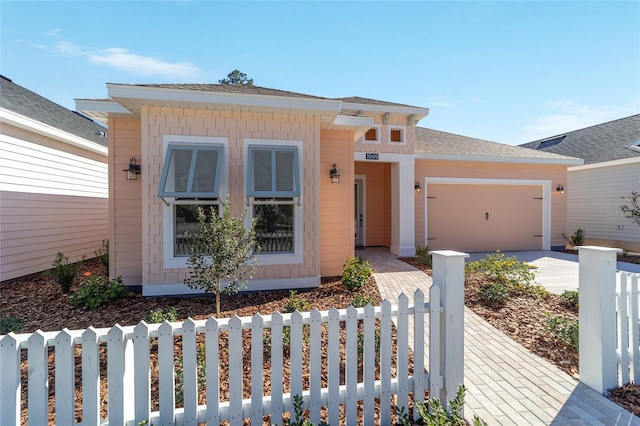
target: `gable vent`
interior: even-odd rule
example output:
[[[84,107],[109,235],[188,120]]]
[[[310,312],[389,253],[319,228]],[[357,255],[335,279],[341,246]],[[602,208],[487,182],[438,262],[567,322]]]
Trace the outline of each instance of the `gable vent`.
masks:
[[[536,149],[542,149],[558,144],[563,141],[566,136],[567,135],[560,135],[562,136],[557,136],[540,142]]]

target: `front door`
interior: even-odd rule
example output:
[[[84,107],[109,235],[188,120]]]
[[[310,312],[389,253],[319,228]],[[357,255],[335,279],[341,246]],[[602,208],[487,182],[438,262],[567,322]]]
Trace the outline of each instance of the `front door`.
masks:
[[[360,247],[364,246],[364,179],[360,178],[356,178],[354,188],[354,218],[355,240],[355,246]]]

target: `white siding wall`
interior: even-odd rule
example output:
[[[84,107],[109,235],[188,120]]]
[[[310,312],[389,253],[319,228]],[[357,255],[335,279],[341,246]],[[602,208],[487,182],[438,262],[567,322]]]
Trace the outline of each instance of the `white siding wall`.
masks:
[[[620,160],[593,165],[581,166],[569,168],[567,189],[568,203],[568,233],[572,234],[578,228],[584,229],[587,242],[591,244],[596,243],[617,246],[626,250],[637,250],[640,245],[640,227],[622,216],[619,207],[624,201],[619,197],[630,195],[632,190],[640,191],[640,158],[628,160]]]
[[[0,144],[0,281],[6,280],[48,269],[59,250],[72,260],[76,260],[83,256],[93,257],[95,252],[108,237],[108,199],[107,156],[87,151],[71,145],[7,125],[3,125]]]

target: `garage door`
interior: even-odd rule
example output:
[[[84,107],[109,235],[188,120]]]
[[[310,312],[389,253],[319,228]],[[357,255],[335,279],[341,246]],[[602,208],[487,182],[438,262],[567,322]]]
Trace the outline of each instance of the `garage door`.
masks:
[[[428,184],[427,196],[428,228],[428,245],[430,249],[449,249],[467,252],[522,250],[542,250],[542,220],[543,214],[542,187],[538,185],[451,184],[433,184]]]

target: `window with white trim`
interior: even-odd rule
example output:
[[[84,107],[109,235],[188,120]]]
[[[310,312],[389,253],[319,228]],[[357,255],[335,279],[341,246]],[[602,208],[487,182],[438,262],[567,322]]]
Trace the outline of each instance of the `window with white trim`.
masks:
[[[364,143],[373,144],[379,144],[380,142],[380,125],[374,125],[370,129],[366,131],[362,138],[362,142]]]
[[[406,130],[405,126],[393,126],[389,125],[388,139],[390,144],[406,144]]]
[[[168,267],[178,267],[185,263],[190,252],[189,241],[189,235],[195,235],[199,232],[198,209],[202,207],[207,215],[219,214],[220,210],[219,196],[223,162],[223,146],[216,144],[202,144],[168,143],[157,195],[165,201],[164,228],[165,237],[164,242],[165,262],[177,260],[179,264],[164,265]]]
[[[247,194],[250,204],[250,213],[256,223],[255,227],[257,243],[260,249],[261,263],[265,264],[263,255],[299,255],[302,231],[300,198],[301,194],[300,181],[300,166],[297,146],[281,146],[249,144],[247,162]]]

